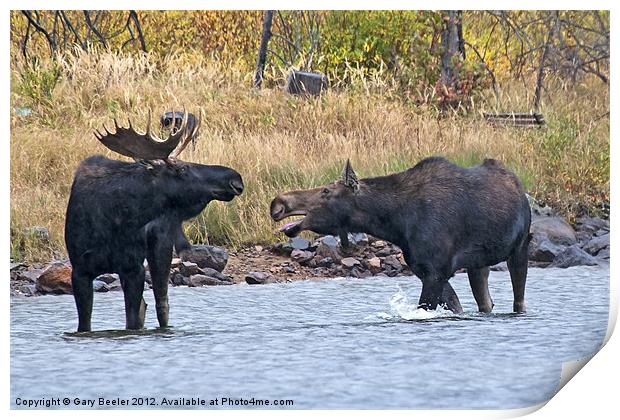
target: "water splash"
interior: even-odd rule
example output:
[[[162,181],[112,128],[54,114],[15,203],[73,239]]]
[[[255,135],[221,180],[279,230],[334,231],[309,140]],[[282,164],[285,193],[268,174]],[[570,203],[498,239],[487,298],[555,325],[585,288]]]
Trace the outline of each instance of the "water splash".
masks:
[[[417,303],[412,303],[406,293],[398,285],[398,290],[390,299],[389,304],[394,317],[398,317],[405,320],[425,320],[439,317],[454,316],[452,312],[441,307],[437,307],[437,309],[428,311],[418,307]]]

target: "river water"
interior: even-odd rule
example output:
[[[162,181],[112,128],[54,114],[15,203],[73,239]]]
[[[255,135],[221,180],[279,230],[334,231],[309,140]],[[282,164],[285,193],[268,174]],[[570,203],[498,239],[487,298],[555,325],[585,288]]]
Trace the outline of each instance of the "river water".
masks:
[[[125,334],[122,292],[96,293],[92,327],[97,332],[76,335],[77,317],[72,296],[11,297],[11,408],[23,408],[24,401],[42,399],[37,404],[74,408],[85,400],[94,399],[94,408],[116,407],[124,401],[131,405],[122,408],[165,408],[167,403],[185,404],[184,408],[262,408],[265,400],[298,409],[316,408],[385,409],[482,408],[497,409],[520,408],[542,403],[553,396],[559,381],[562,363],[591,355],[601,347],[606,332],[609,306],[609,267],[578,267],[566,269],[530,269],[526,293],[528,314],[512,315],[512,293],[508,272],[491,272],[490,289],[495,305],[492,315],[478,314],[465,274],[458,274],[451,281],[466,312],[458,317],[441,310],[428,313],[414,309],[422,283],[414,277],[316,280],[256,286],[242,285],[196,288],[170,288],[171,329],[158,331],[151,290],[144,293],[149,305],[145,332]]]

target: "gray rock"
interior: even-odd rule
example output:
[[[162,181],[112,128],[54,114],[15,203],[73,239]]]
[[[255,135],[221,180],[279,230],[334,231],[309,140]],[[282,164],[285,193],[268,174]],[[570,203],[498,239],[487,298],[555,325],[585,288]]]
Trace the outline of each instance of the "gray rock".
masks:
[[[555,258],[551,265],[553,267],[562,268],[566,268],[574,266],[587,265],[597,265],[596,259],[584,251],[577,245],[573,245],[568,247],[561,253]]]
[[[334,260],[330,257],[326,257],[316,256],[314,260],[316,262],[316,266],[319,267],[329,268],[329,267],[333,266],[334,262]]]
[[[383,273],[390,277],[393,277],[399,274],[403,269],[402,265],[398,258],[394,255],[390,255],[382,259]]]
[[[182,261],[192,262],[198,265],[198,267],[203,268],[207,267],[212,268],[220,272],[223,271],[228,261],[228,252],[224,249],[219,247],[208,245],[193,245],[190,249],[183,252],[181,257]]]
[[[25,282],[34,283],[40,276],[43,272],[43,269],[32,268],[32,269],[18,273],[17,280]]]
[[[215,278],[222,281],[231,282],[231,278],[216,270],[211,268],[206,267],[202,269],[202,274]]]
[[[188,286],[192,287],[209,286],[226,285],[230,285],[233,283],[228,281],[223,281],[216,278],[201,274],[194,274],[189,279]]]
[[[34,296],[37,294],[37,290],[35,285],[34,284],[31,284],[27,285],[23,285],[18,288],[19,292],[27,296]]]
[[[34,226],[24,229],[24,234],[27,236],[33,237],[37,239],[45,242],[49,242],[50,238],[49,230],[47,228],[39,226]]]
[[[170,278],[171,283],[175,286],[185,286],[189,285],[189,278],[184,276],[179,272],[176,272],[171,275],[171,280]]]
[[[357,266],[361,265],[361,263],[358,259],[351,257],[345,257],[347,258],[343,258],[340,263],[341,263],[343,267],[350,268],[354,268],[352,267]]]
[[[296,262],[302,265],[306,264],[313,259],[315,255],[313,252],[309,251],[305,251],[298,249],[296,249],[291,252],[291,259]]]
[[[532,261],[549,263],[553,261],[556,257],[558,255],[564,251],[565,247],[552,243],[547,236],[545,232],[534,234],[529,244],[528,253],[528,259]]]
[[[200,267],[195,263],[187,261],[183,261],[179,267],[179,271],[183,276],[188,277],[198,274],[204,274]]]
[[[603,219],[596,217],[583,217],[577,219],[575,224],[577,231],[583,231],[592,234],[602,229],[609,231],[609,222]]]
[[[597,253],[596,257],[602,259],[609,259],[610,257],[610,249],[611,248],[607,247],[602,249]]]
[[[591,255],[596,255],[602,249],[610,246],[610,237],[609,233],[600,236],[596,236],[591,239],[582,249]]]
[[[99,276],[94,280],[97,281],[102,281],[106,283],[106,284],[110,284],[118,280],[120,283],[120,280],[118,274],[108,273],[110,274],[103,274]]]
[[[96,292],[108,292],[109,290],[108,285],[109,284],[104,281],[96,279],[93,282],[93,290]]]
[[[296,237],[288,240],[282,246],[283,250],[288,253],[294,250],[308,250],[311,245],[310,241],[304,238],[300,237]]]
[[[342,257],[338,249],[338,243],[336,239],[332,236],[326,236],[321,242],[318,246],[316,250],[316,254],[325,258],[329,257],[334,262],[341,262]]]
[[[257,284],[262,284],[275,283],[276,279],[272,275],[271,273],[265,272],[249,272],[245,277],[246,283],[254,285]]]
[[[534,235],[541,233],[545,233],[550,241],[555,244],[569,246],[575,244],[577,240],[574,229],[563,219],[558,217],[540,217],[533,220],[531,224],[530,232]]]
[[[122,290],[122,286],[120,282],[120,279],[119,279],[107,285],[109,290],[109,291],[113,291]]]
[[[490,270],[493,271],[508,271],[507,263],[504,261],[505,262],[501,262],[493,266],[490,266]]]
[[[363,269],[358,267],[354,267],[350,272],[350,276],[358,278],[365,278],[370,277],[374,274],[371,271]]]

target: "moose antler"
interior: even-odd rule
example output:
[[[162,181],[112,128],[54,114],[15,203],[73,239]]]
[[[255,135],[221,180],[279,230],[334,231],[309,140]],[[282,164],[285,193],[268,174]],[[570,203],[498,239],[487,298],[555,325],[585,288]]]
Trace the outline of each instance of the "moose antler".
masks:
[[[146,133],[140,133],[133,128],[130,120],[128,120],[129,128],[119,126],[118,122],[114,118],[115,132],[110,132],[104,125],[105,135],[96,130],[94,134],[99,141],[109,149],[123,155],[139,160],[152,160],[161,159],[166,160],[170,157],[175,158],[186,148],[188,143],[193,140],[197,133],[201,122],[200,117],[194,126],[188,125],[188,112],[184,110],[181,126],[177,130],[173,127],[169,136],[165,139],[161,139],[151,131],[151,113],[149,109]],[[180,148],[171,157],[170,155],[181,142]]]

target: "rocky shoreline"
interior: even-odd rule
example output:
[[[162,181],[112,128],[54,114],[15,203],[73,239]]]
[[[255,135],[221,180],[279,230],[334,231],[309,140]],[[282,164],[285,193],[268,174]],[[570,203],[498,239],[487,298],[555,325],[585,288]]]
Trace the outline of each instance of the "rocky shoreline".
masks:
[[[347,243],[342,244],[340,238],[329,236],[320,237],[313,240],[298,237],[267,247],[257,245],[229,253],[225,249],[208,245],[195,245],[179,258],[173,258],[169,282],[171,286],[183,286],[194,287],[232,285],[237,283],[264,284],[314,278],[389,276],[408,276],[412,275],[403,258],[402,252],[397,246],[365,234],[348,234]],[[532,201],[532,238],[529,251],[530,266],[566,268],[571,266],[609,264],[610,252],[610,230],[608,220],[593,217],[578,218],[573,227],[547,207],[542,207]],[[29,265],[11,262],[10,271],[11,295],[34,296],[44,294],[71,294],[71,265],[65,258],[46,264]],[[121,289],[120,280],[116,274],[104,274],[93,281],[95,292],[106,292]],[[507,270],[506,262],[493,266],[492,270]],[[150,288],[151,279],[146,265],[146,288]]]

